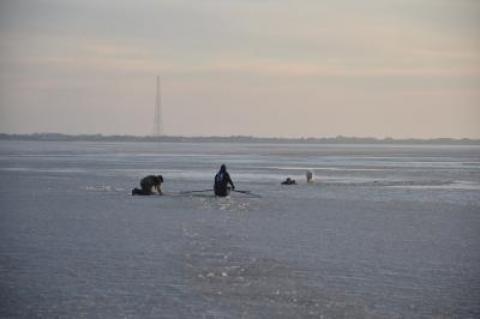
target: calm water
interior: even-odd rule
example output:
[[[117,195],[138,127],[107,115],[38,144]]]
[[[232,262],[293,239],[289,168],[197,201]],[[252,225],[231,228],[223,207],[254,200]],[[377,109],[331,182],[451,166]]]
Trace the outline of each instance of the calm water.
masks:
[[[480,146],[362,146],[310,145],[44,142],[0,142],[0,317],[17,318],[282,318],[480,318]],[[210,193],[180,194],[184,191],[211,189],[214,173],[225,162],[238,189],[252,191],[256,196],[234,193],[229,198],[217,199]],[[133,197],[128,194],[145,174],[163,174],[167,196]],[[297,186],[281,186],[280,182],[288,176],[297,179]],[[306,184],[304,175],[306,169],[314,172],[314,184]]]

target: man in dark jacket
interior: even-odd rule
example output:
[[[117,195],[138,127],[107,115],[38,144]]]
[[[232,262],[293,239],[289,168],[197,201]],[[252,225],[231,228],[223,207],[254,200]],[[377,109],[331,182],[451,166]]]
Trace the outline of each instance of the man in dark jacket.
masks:
[[[231,189],[234,191],[235,187],[232,181],[228,172],[227,172],[225,164],[222,164],[220,169],[218,173],[216,174],[214,182],[214,191],[216,196],[224,197],[228,195],[230,191],[230,189],[228,186],[229,183],[231,185]]]
[[[155,193],[153,192],[160,194],[158,195],[162,195],[161,186],[161,185],[164,181],[162,175],[155,176],[153,175],[148,175],[142,179],[140,183],[141,189],[136,188],[132,190],[132,195],[151,195]]]

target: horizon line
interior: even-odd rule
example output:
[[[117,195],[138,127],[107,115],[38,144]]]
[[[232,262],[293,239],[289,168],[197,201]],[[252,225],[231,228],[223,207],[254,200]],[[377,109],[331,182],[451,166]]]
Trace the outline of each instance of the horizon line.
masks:
[[[0,132],[0,139],[11,137],[12,138],[33,138],[37,137],[52,138],[58,137],[69,138],[96,138],[108,140],[109,139],[132,139],[157,140],[168,139],[172,140],[177,139],[200,139],[204,140],[211,139],[229,139],[233,140],[237,139],[250,140],[265,140],[304,141],[344,141],[349,140],[353,142],[371,141],[374,142],[400,142],[404,141],[419,142],[438,142],[442,141],[459,142],[471,142],[480,143],[480,138],[472,138],[464,137],[460,138],[448,137],[419,138],[411,137],[406,138],[386,137],[356,136],[349,136],[341,135],[322,137],[281,137],[245,135],[198,135],[194,136],[184,135],[160,135],[162,136],[146,135],[118,134],[88,133],[70,134],[66,133],[50,132],[20,133],[8,133]]]

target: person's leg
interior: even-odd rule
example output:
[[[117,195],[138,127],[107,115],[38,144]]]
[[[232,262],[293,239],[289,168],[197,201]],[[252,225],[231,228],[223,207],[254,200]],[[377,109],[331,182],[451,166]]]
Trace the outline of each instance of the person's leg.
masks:
[[[151,195],[152,193],[152,188],[154,188],[150,185],[143,185],[141,191],[143,196],[144,195]]]
[[[223,189],[219,189],[215,191],[216,196],[220,197],[224,197],[228,196],[229,192],[227,189],[227,188]]]
[[[142,189],[141,189],[136,188],[132,190],[132,195],[150,195],[151,193],[146,191]]]

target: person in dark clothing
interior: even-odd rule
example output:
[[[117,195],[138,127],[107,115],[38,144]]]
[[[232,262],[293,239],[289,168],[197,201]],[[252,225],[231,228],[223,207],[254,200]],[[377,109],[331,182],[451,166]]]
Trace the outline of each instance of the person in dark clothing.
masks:
[[[216,196],[224,197],[228,195],[230,191],[230,189],[228,186],[229,183],[231,185],[231,189],[234,190],[235,188],[233,182],[230,177],[229,173],[227,172],[225,164],[222,164],[220,169],[218,173],[216,174],[214,182],[214,192]]]
[[[289,176],[288,178],[280,184],[285,185],[296,185],[296,181],[295,180],[290,178]]]
[[[156,193],[162,196],[161,185],[164,181],[162,175],[154,176],[156,175],[149,175],[145,177],[144,177],[140,182],[141,189],[136,188],[132,190],[132,195],[151,195],[155,193]]]

